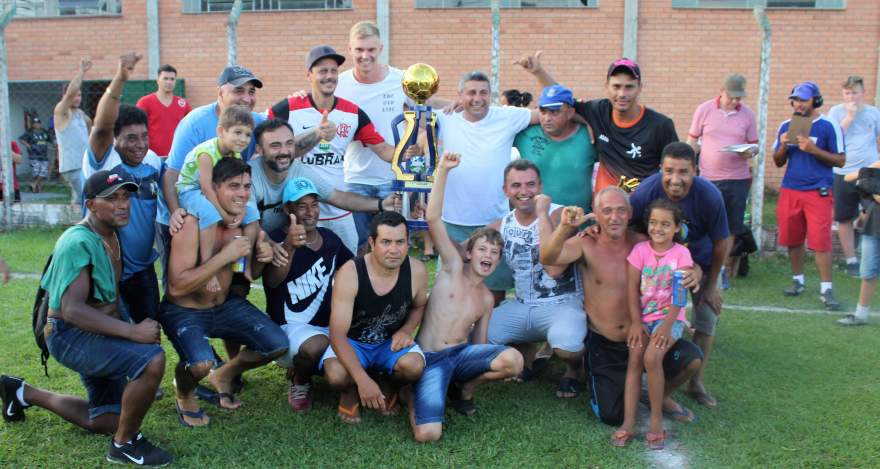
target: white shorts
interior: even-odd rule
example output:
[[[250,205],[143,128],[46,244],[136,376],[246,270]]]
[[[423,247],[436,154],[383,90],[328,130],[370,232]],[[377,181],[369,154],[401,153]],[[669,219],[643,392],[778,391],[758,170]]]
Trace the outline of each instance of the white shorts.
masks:
[[[354,218],[350,212],[347,215],[329,220],[323,220],[319,221],[317,226],[331,230],[340,238],[346,248],[348,248],[353,254],[357,254],[358,242],[358,236]]]
[[[280,366],[286,368],[293,368],[293,358],[298,354],[301,347],[306,341],[315,336],[322,335],[329,339],[329,328],[325,327],[320,327],[302,323],[288,323],[280,326],[288,338],[289,342],[288,350],[283,356],[278,358],[275,362]],[[330,349],[329,344],[327,349]]]
[[[587,322],[580,296],[573,296],[569,299],[553,303],[526,304],[516,300],[508,300],[494,309],[490,321],[488,333],[488,343],[504,345],[547,341],[552,348],[574,353],[581,352],[584,348],[584,341],[587,331]]]

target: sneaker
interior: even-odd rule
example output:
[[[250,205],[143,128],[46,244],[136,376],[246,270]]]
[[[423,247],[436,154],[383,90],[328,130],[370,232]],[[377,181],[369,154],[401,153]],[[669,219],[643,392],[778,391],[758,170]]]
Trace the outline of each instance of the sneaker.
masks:
[[[846,263],[846,270],[848,276],[855,278],[860,278],[860,266],[858,262],[854,263]]]
[[[824,303],[826,310],[836,311],[840,309],[841,305],[834,296],[832,288],[825,291],[827,292],[820,294],[820,300]]]
[[[307,411],[311,408],[312,402],[310,394],[310,389],[311,383],[299,385],[291,383],[288,389],[288,402],[292,410],[296,412],[303,412]]]
[[[784,289],[783,292],[785,296],[798,296],[804,292],[805,288],[804,284],[798,281],[793,279],[792,281],[792,285]]]
[[[125,464],[130,464],[142,466],[164,466],[170,463],[173,459],[171,454],[149,442],[142,434],[138,433],[134,440],[119,447],[118,448],[111,437],[111,439],[106,459],[112,463]]]
[[[720,289],[723,290],[728,290],[732,287],[731,286],[728,273],[726,268],[722,268],[720,278]]]
[[[848,314],[843,318],[836,321],[837,324],[844,326],[853,326],[868,325],[868,318],[861,318],[853,314]]]
[[[20,378],[4,375],[0,376],[0,398],[2,398],[3,412],[3,417],[6,422],[20,421],[25,419],[24,409],[28,407],[21,404],[17,397],[17,390],[24,385],[24,380]]]

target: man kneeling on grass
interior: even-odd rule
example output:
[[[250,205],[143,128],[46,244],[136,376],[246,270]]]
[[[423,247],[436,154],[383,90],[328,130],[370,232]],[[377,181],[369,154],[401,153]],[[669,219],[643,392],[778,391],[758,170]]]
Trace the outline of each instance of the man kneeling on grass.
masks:
[[[435,280],[425,317],[416,341],[425,353],[426,367],[422,376],[415,386],[414,399],[410,399],[410,420],[415,440],[422,442],[436,441],[441,437],[447,388],[458,412],[471,417],[476,410],[473,401],[473,392],[478,383],[518,376],[523,367],[523,358],[515,348],[486,344],[489,320],[494,304],[494,298],[483,281],[493,272],[499,263],[503,241],[499,232],[491,228],[477,229],[466,242],[464,260],[458,246],[451,240],[441,219],[444,194],[448,172],[459,164],[460,155],[447,153],[443,155],[436,174],[426,213],[429,229],[442,262],[442,266]],[[475,323],[472,343],[468,343],[468,337]]]
[[[33,406],[43,407],[70,422],[91,432],[113,434],[106,457],[111,462],[140,465],[166,465],[173,459],[169,453],[151,444],[140,432],[140,427],[162,379],[165,363],[164,352],[159,344],[160,332],[158,323],[148,317],[135,325],[121,319],[118,285],[122,274],[122,255],[118,229],[128,224],[131,194],[138,191],[138,185],[122,176],[108,171],[98,171],[88,178],[83,191],[88,214],[85,220],[66,230],[56,243],[52,261],[41,282],[49,297],[48,320],[45,329],[46,343],[51,354],[59,363],[79,373],[89,399],[54,393],[26,385],[22,379],[3,375],[0,380],[4,419],[9,422],[24,420],[24,409]]]
[[[184,426],[200,426],[208,424],[208,417],[199,407],[194,391],[200,380],[206,377],[218,393],[217,404],[223,408],[234,409],[240,406],[231,391],[233,378],[245,371],[268,363],[284,354],[288,347],[287,336],[271,319],[242,297],[228,295],[233,275],[232,265],[250,254],[254,242],[242,236],[242,228],[218,227],[210,259],[204,262],[199,259],[199,220],[187,215],[181,229],[172,239],[169,261],[169,286],[160,308],[160,321],[166,334],[181,358],[174,372],[179,423]],[[243,215],[250,193],[250,168],[243,160],[223,157],[213,168],[212,184],[221,208],[234,217]],[[212,372],[216,360],[208,337],[236,340],[246,348]],[[272,249],[266,241],[259,240],[254,258],[259,262],[272,261]],[[208,291],[203,286],[215,275],[220,287],[220,291]]]
[[[384,415],[395,415],[399,410],[397,389],[418,380],[424,368],[424,355],[412,337],[421,322],[427,300],[427,274],[424,264],[408,256],[408,230],[405,218],[397,212],[381,212],[372,219],[368,241],[371,251],[348,262],[337,271],[332,294],[330,325],[330,345],[321,360],[327,382],[341,393],[338,416],[346,423],[357,423],[361,422],[359,405],[381,411]],[[384,392],[372,377],[366,373],[370,369],[391,375],[391,389]]]

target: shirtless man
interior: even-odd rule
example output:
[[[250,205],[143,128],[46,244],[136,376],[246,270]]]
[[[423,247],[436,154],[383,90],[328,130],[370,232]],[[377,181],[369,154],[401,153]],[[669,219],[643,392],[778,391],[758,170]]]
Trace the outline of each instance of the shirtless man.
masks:
[[[198,219],[187,215],[181,229],[172,239],[169,261],[169,286],[161,306],[160,321],[165,332],[180,356],[175,375],[179,420],[182,426],[200,426],[208,424],[208,418],[199,407],[194,391],[199,381],[207,376],[217,393],[217,404],[224,408],[236,409],[241,405],[231,392],[233,378],[246,370],[266,364],[286,353],[288,346],[287,335],[272,320],[244,298],[228,294],[233,274],[231,265],[250,253],[253,243],[242,235],[241,228],[219,228],[212,258],[203,263],[198,259],[199,247]],[[222,208],[234,216],[243,215],[250,191],[250,167],[240,159],[224,158],[213,168],[213,185]],[[245,347],[236,356],[212,371],[216,359],[207,337],[215,337],[234,340]],[[254,258],[259,262],[271,262],[272,248],[262,239],[257,243],[257,252]],[[209,292],[201,287],[215,275],[221,286],[220,292]]]
[[[563,265],[578,262],[584,287],[584,308],[587,313],[589,325],[586,342],[585,364],[592,390],[591,407],[599,419],[609,425],[620,425],[623,419],[623,397],[628,358],[627,337],[631,325],[626,306],[626,257],[639,239],[637,235],[627,230],[632,211],[626,193],[613,185],[599,191],[594,200],[594,210],[600,231],[597,236],[571,237],[586,219],[580,207],[564,207],[559,225],[554,231],[547,212],[539,213],[541,246],[540,263],[547,265]],[[685,340],[678,340],[664,360],[664,369],[667,381],[664,413],[677,421],[693,421],[693,414],[669,398],[672,392],[699,370],[702,358],[699,348]],[[687,271],[684,284],[688,289],[698,285],[701,275],[701,271]]]
[[[426,366],[421,379],[416,383],[414,398],[410,400],[410,420],[415,439],[420,442],[435,442],[441,437],[447,387],[452,386],[460,393],[456,400],[456,410],[470,417],[476,410],[473,404],[474,387],[482,382],[517,376],[522,369],[523,359],[517,350],[509,347],[487,344],[488,326],[495,299],[484,283],[485,278],[492,273],[498,264],[503,243],[500,232],[492,228],[477,229],[466,242],[463,259],[456,243],[451,240],[441,219],[443,200],[448,172],[459,165],[460,155],[446,152],[439,164],[426,212],[426,219],[442,263],[434,284],[423,322],[416,341],[425,353]],[[473,326],[473,343],[467,342]]]
[[[425,362],[421,349],[412,338],[421,321],[427,301],[427,274],[424,264],[408,256],[408,231],[405,218],[397,212],[381,212],[372,219],[368,241],[371,251],[348,262],[337,271],[331,300],[330,333],[330,345],[321,360],[326,379],[333,388],[342,391],[338,412],[340,419],[347,423],[360,423],[359,405],[380,411],[384,415],[393,415],[398,411],[397,389],[407,384],[414,383],[421,377]],[[391,375],[392,389],[386,394],[366,371],[371,369]]]

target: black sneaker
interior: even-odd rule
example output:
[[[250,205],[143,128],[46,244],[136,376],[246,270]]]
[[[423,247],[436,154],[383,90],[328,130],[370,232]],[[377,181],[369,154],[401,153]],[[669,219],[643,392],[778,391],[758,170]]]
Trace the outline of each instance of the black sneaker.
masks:
[[[841,305],[835,297],[831,288],[820,295],[820,299],[825,306],[826,309],[832,311],[837,311],[841,309]]]
[[[118,448],[111,437],[108,452],[106,458],[109,462],[120,464],[130,464],[142,466],[164,466],[170,463],[173,458],[169,453],[162,449],[155,446],[146,439],[139,432],[133,441],[122,445]]]
[[[798,296],[804,292],[805,288],[804,284],[798,281],[793,279],[792,281],[792,285],[788,287],[783,290],[783,294],[786,296]]]
[[[20,378],[4,375],[0,376],[0,397],[3,407],[2,411],[4,420],[8,422],[20,421],[25,419],[24,409],[28,407],[21,404],[16,395],[18,389],[24,385],[24,380]]]

